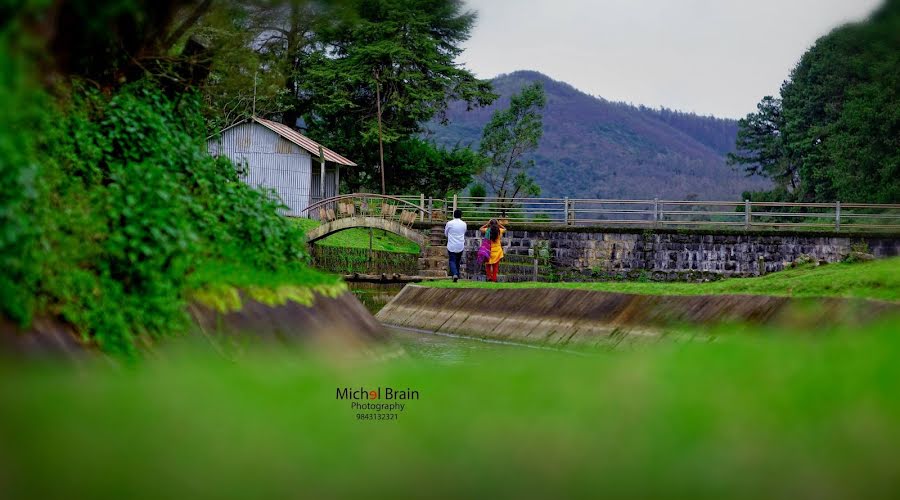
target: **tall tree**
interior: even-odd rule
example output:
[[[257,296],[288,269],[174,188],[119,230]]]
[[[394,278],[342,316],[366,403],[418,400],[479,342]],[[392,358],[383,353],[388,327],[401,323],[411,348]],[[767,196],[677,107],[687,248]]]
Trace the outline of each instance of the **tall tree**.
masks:
[[[303,91],[298,79],[301,75],[302,66],[310,54],[323,46],[315,41],[317,32],[324,28],[339,13],[329,6],[330,2],[315,2],[308,0],[283,0],[274,2],[270,0],[254,0],[250,2],[233,0],[248,5],[251,21],[249,28],[255,36],[253,45],[261,57],[263,67],[283,75],[282,84],[287,101],[282,102],[281,116],[282,122],[294,128],[303,111],[302,98]]]
[[[774,179],[778,187],[785,192],[795,192],[799,181],[797,166],[789,159],[783,140],[784,123],[780,99],[767,95],[757,106],[757,111],[740,120],[736,143],[736,151],[727,155],[729,165],[742,165],[748,175],[757,175]]]
[[[455,60],[463,50],[460,44],[469,38],[476,14],[464,10],[461,0],[348,0],[333,12],[330,22],[319,26],[315,39],[316,50],[303,56],[293,77],[297,85],[298,109],[304,114],[312,136],[329,144],[357,162],[361,167],[348,170],[344,178],[352,188],[380,186],[379,141],[383,143],[388,191],[404,173],[400,165],[393,161],[403,143],[423,131],[423,124],[434,117],[443,119],[449,100],[463,100],[471,107],[490,104],[497,96],[491,92],[489,82],[478,79]]]
[[[481,178],[497,198],[501,205],[521,195],[540,195],[540,188],[528,174],[528,170],[533,166],[534,161],[525,157],[537,148],[543,132],[542,116],[540,112],[547,103],[543,85],[537,82],[526,86],[517,94],[511,96],[509,108],[496,110],[484,129],[480,146],[480,152],[486,159],[486,165]]]
[[[838,200],[856,202],[892,203],[900,201],[900,94],[897,90],[900,86],[900,0],[888,0],[868,21],[842,27],[821,38],[803,56],[781,88],[780,99],[765,98],[757,111],[741,121],[736,154],[731,157],[732,163],[744,165],[750,173],[760,173],[780,181],[781,198],[802,201],[831,202]]]
[[[294,17],[287,15],[292,9],[301,7],[296,3],[274,3],[261,0],[219,0],[189,34],[213,48],[210,66],[210,74],[204,89],[204,112],[209,134],[214,133],[253,115],[270,116],[279,114],[293,106],[294,89],[286,76],[293,70],[288,51],[294,44],[296,30],[290,22]]]
[[[409,194],[423,194],[430,197],[440,198],[463,189],[472,182],[474,175],[482,168],[483,158],[477,153],[468,148],[457,146],[451,149],[444,148],[419,138],[412,138],[396,143],[390,160],[403,175],[396,177],[392,183],[392,193]]]
[[[116,87],[150,74],[160,77],[161,81],[176,90],[192,86],[206,77],[205,72],[197,73],[195,66],[203,66],[206,60],[204,47],[184,43],[185,36],[214,3],[208,0],[58,0],[53,2],[42,2],[48,5],[40,15],[30,18],[30,33],[38,44],[47,47],[49,67],[44,70],[49,80],[56,74],[80,76],[104,88]],[[31,2],[13,2],[21,4],[18,9],[30,9]]]

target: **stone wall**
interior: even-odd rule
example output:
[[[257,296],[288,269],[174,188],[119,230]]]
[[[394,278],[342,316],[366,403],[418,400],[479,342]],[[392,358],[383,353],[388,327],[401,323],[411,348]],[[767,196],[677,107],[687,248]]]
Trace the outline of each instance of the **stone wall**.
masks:
[[[864,243],[872,254],[880,258],[900,255],[900,237],[893,235],[842,235],[830,233],[791,234],[779,233],[704,232],[697,230],[680,230],[634,231],[583,227],[561,228],[541,228],[509,229],[504,238],[504,252],[514,255],[530,255],[530,250],[541,244],[549,246],[549,258],[554,268],[579,273],[598,275],[629,275],[641,272],[650,274],[652,279],[703,279],[727,276],[759,275],[761,257],[765,272],[779,271],[804,255],[829,263],[841,261],[851,250],[851,246]],[[481,238],[474,230],[468,232],[463,263],[470,274],[475,272],[474,260]]]

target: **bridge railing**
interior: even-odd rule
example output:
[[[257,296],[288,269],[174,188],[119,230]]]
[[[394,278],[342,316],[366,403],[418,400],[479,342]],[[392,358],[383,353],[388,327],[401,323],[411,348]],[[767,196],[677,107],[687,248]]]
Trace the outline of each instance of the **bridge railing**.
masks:
[[[421,195],[404,195],[392,196],[357,193],[322,200],[312,205],[305,211],[310,217],[329,219],[358,215],[392,218],[408,224],[418,221],[440,222],[449,219],[454,209],[462,209],[466,220],[476,223],[495,218],[512,225],[586,225],[657,228],[661,227],[682,228],[724,227],[761,229],[900,231],[900,204],[816,203],[764,202],[741,201],[580,199],[576,198],[530,198],[500,199],[493,197],[472,197],[432,198]]]
[[[502,199],[487,197],[456,197],[448,201],[448,213],[454,208],[461,208],[466,219],[477,221],[499,218],[511,224],[586,225],[634,227],[730,227],[752,229],[767,229],[790,228],[809,230],[832,230],[839,231],[843,229],[900,231],[900,204],[803,203],[738,201],[581,199],[575,198],[536,198]]]
[[[408,196],[397,196],[360,193],[341,195],[317,201],[301,211],[302,216],[323,221],[328,221],[348,217],[360,216],[384,218],[396,220],[409,226],[417,221],[432,217],[432,213],[421,204],[419,199]]]

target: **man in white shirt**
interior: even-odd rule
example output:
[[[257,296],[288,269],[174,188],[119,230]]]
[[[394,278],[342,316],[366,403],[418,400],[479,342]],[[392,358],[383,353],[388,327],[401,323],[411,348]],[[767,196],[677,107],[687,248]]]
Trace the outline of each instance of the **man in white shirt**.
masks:
[[[462,253],[464,249],[464,241],[467,224],[461,219],[462,211],[458,209],[453,212],[454,218],[446,223],[445,230],[445,235],[447,238],[447,246],[449,258],[449,273],[452,277],[454,282],[458,280],[460,276],[459,270]]]

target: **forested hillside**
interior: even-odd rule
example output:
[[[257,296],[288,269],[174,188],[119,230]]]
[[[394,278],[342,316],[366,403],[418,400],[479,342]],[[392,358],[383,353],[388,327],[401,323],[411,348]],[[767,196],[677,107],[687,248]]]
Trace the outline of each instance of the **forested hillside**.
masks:
[[[695,114],[664,108],[658,110],[641,106],[640,110],[651,117],[664,122],[672,127],[681,131],[720,154],[724,155],[735,150],[735,139],[738,129],[738,124],[737,120],[718,118],[710,116],[699,116]],[[630,107],[626,104],[619,104],[623,106]]]
[[[430,129],[436,142],[450,146],[458,144],[478,147],[482,128],[496,108],[508,106],[509,96],[528,83],[539,81],[546,87],[547,103],[543,118],[544,134],[534,158],[537,163],[531,173],[542,189],[542,196],[563,196],[593,198],[661,198],[738,199],[743,191],[765,189],[769,181],[750,178],[726,165],[724,157],[734,143],[737,127],[736,121],[706,117],[664,109],[656,110],[611,102],[585,94],[564,83],[555,81],[538,72],[520,71],[493,79],[494,90],[501,96],[493,106],[466,111],[465,103],[453,103],[448,111],[449,125],[431,123]]]

